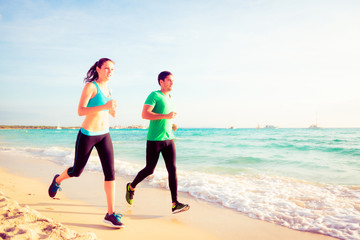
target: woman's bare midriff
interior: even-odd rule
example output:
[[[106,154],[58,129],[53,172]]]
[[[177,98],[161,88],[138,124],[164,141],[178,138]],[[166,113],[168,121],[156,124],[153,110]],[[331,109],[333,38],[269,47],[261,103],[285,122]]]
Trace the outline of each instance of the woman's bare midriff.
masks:
[[[90,114],[86,116],[84,122],[83,120],[82,128],[83,128],[89,131],[94,132],[103,131],[108,129],[109,127],[109,115],[108,111],[103,111],[92,114]]]

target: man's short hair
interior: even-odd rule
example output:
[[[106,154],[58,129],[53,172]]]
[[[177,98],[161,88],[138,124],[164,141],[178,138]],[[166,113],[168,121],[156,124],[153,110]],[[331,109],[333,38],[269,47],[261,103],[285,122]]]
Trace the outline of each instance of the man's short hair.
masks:
[[[168,71],[165,71],[161,72],[158,76],[158,82],[160,86],[160,80],[164,80],[167,76],[172,75],[172,73]]]

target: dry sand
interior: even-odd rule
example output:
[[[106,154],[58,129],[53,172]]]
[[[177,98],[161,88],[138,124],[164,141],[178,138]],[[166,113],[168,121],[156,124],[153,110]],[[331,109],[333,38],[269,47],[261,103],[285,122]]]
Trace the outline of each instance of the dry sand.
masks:
[[[190,204],[191,208],[187,213],[171,214],[171,199],[169,191],[148,186],[145,182],[138,185],[134,198],[134,207],[128,206],[125,200],[125,184],[132,179],[118,176],[116,180],[116,210],[124,215],[122,219],[126,226],[122,229],[115,229],[105,226],[102,222],[106,212],[106,204],[103,186],[103,175],[98,173],[84,172],[80,178],[74,178],[64,181],[61,186],[63,191],[59,192],[54,200],[47,195],[48,187],[54,175],[60,172],[66,168],[55,164],[46,159],[38,158],[24,153],[0,152],[0,207],[0,237],[7,236],[15,236],[10,239],[87,239],[145,239],[228,239],[295,240],[312,239],[316,240],[335,239],[323,235],[297,231],[259,220],[253,219],[235,211],[194,199],[187,194],[179,193],[179,200]]]
[[[0,220],[1,224],[0,229],[0,238],[5,239],[72,239],[87,240],[96,239],[96,235],[93,233],[84,233],[80,234],[73,230],[71,230],[63,225],[41,215],[38,211],[31,209],[27,206],[22,207],[14,200],[8,198],[0,191]]]

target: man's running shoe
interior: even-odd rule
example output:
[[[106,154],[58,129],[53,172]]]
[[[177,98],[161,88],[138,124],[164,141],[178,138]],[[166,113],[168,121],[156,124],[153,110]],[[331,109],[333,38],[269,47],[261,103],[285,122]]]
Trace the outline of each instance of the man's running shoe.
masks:
[[[176,202],[175,206],[172,207],[172,212],[173,214],[182,212],[186,211],[190,209],[190,206],[187,204],[183,204],[179,202]]]
[[[56,196],[58,190],[60,191],[62,190],[59,183],[58,185],[55,180],[57,180],[55,179],[61,175],[58,174],[56,175],[55,175],[51,184],[49,188],[48,193],[51,198],[55,197],[55,194]]]
[[[110,215],[107,213],[103,221],[103,222],[108,224],[112,226],[113,227],[118,228],[122,228],[126,226],[120,221],[122,216],[124,215],[120,214],[114,212],[114,213]]]
[[[126,200],[128,203],[128,204],[132,205],[133,201],[134,191],[136,190],[130,190],[130,187],[129,187],[131,183],[128,183],[126,186]]]

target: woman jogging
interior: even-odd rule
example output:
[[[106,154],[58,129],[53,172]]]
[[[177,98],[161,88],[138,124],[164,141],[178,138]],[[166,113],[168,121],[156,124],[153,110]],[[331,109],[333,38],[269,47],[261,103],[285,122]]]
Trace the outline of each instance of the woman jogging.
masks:
[[[94,64],[87,73],[87,76],[84,80],[85,84],[78,106],[78,112],[79,116],[86,116],[83,122],[77,137],[75,149],[75,154],[74,165],[63,172],[59,175],[55,175],[48,191],[50,197],[54,198],[58,190],[61,190],[60,185],[63,180],[73,177],[79,177],[84,169],[93,148],[96,147],[101,163],[105,179],[104,185],[106,196],[108,209],[105,217],[104,222],[114,227],[119,228],[124,227],[120,220],[123,215],[115,213],[115,182],[114,159],[113,146],[109,131],[109,114],[115,118],[117,103],[112,98],[111,94],[108,88],[108,81],[111,79],[114,68],[114,62],[107,58],[102,58]]]

